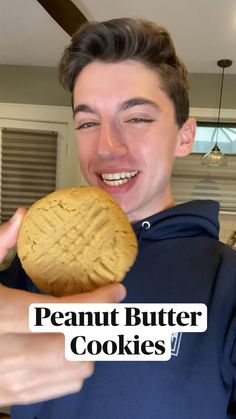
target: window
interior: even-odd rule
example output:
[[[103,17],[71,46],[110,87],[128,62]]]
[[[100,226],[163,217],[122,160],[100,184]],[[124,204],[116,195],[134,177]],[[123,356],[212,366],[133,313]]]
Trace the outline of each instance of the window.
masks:
[[[217,200],[220,204],[220,208],[222,212],[236,212],[236,156],[228,154],[228,166],[224,167],[218,167],[214,168],[200,165],[203,154],[197,153],[192,153],[188,156],[183,158],[176,158],[172,175],[172,184],[174,196],[177,203],[185,202],[195,199],[210,199]]]
[[[207,153],[215,145],[216,139],[219,146],[223,153],[228,154],[236,154],[236,123],[219,123],[218,135],[217,132],[217,127],[215,122],[205,122],[197,121],[197,127],[194,145],[193,148],[193,152]]]
[[[57,132],[37,130],[22,129],[2,128],[2,135],[1,160],[1,222],[7,221],[14,212],[20,206],[28,208],[37,200],[56,189],[57,155]]]
[[[80,186],[81,182],[81,175],[80,168],[77,157],[76,142],[74,136],[74,131],[73,116],[70,107],[20,104],[0,103],[0,176],[1,174],[1,161],[2,141],[3,129],[6,128],[10,131],[24,132],[26,133],[33,132],[39,135],[38,140],[44,138],[44,135],[56,135],[56,170],[55,189]],[[1,213],[1,186],[2,182],[0,177],[0,215]],[[32,167],[36,172],[36,163]],[[19,207],[20,203],[18,201],[16,207]],[[14,154],[19,155],[18,151]],[[21,198],[24,193],[22,191]]]
[[[197,131],[193,151],[189,156],[182,158],[177,158],[174,165],[172,177],[172,183],[174,195],[177,203],[179,203],[195,199],[213,199],[219,201],[221,213],[236,214],[236,109],[222,109],[221,113],[222,117],[221,128],[217,142],[222,150],[227,156],[228,162],[228,166],[214,168],[201,165],[201,160],[204,154],[210,151],[215,143],[214,133],[217,123],[218,109],[214,108],[191,108],[190,113],[198,122]]]

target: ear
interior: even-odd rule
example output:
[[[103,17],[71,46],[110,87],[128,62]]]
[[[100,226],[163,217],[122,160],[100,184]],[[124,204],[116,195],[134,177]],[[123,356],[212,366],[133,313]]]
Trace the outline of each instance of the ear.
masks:
[[[194,140],[196,129],[196,120],[193,118],[188,118],[188,119],[182,126],[179,131],[178,137],[176,145],[175,154],[176,157],[183,157],[187,155],[191,152]]]

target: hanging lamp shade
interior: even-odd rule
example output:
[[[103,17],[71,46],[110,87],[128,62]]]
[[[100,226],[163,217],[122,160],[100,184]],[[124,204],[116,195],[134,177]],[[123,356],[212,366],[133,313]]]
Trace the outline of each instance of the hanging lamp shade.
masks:
[[[222,59],[217,62],[217,65],[222,68],[221,86],[220,91],[219,108],[218,113],[217,124],[216,141],[214,147],[207,153],[203,156],[201,164],[203,165],[212,166],[227,166],[228,162],[227,163],[227,158],[222,152],[219,147],[217,142],[220,123],[221,108],[222,98],[224,79],[224,69],[231,66],[232,65],[232,61],[228,59]]]
[[[213,166],[227,166],[227,158],[221,151],[217,143],[216,143],[212,149],[207,153],[203,156],[202,161],[202,165]]]

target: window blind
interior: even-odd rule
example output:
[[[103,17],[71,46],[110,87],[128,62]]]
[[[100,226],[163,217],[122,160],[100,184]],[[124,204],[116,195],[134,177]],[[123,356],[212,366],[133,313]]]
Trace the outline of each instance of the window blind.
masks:
[[[57,151],[57,133],[49,131],[39,131],[33,130],[2,128],[1,159],[1,195],[0,199],[1,211],[1,222],[7,221],[14,212],[20,206],[28,208],[37,200],[56,189]]]
[[[184,202],[195,199],[211,199],[219,201],[221,210],[223,211],[236,212],[236,156],[232,155],[227,155],[228,162],[228,166],[224,167],[206,167],[201,165],[201,160],[204,154],[196,153],[192,153],[188,156],[183,158],[176,158],[172,175],[172,186],[175,199],[177,203]]]

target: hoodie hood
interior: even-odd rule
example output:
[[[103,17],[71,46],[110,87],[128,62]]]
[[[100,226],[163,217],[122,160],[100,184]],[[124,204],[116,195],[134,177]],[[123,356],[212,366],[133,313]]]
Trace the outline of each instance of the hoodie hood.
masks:
[[[199,235],[211,237],[217,239],[219,238],[219,223],[218,219],[219,211],[219,203],[212,200],[196,200],[174,206],[156,214],[146,218],[134,224],[133,228],[139,240],[160,240],[172,238],[193,237]]]

